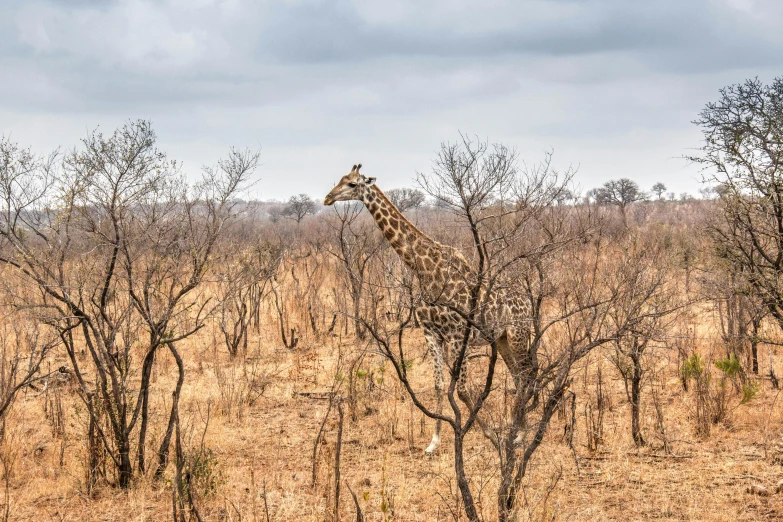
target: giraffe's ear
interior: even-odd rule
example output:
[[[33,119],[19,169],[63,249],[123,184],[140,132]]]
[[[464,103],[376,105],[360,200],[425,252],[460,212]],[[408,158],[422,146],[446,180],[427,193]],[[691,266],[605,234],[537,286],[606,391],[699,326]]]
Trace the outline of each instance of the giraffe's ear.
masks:
[[[376,178],[374,177],[367,177],[366,180],[366,185],[369,186],[373,184],[376,180]]]

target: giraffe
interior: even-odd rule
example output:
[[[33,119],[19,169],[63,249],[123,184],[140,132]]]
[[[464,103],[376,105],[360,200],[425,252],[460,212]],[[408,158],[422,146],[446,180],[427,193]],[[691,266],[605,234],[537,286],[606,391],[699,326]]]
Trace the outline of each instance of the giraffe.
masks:
[[[386,239],[407,266],[414,271],[420,283],[422,302],[414,311],[423,328],[426,345],[433,357],[436,412],[442,413],[444,393],[444,355],[448,357],[464,338],[466,323],[463,314],[468,314],[471,301],[471,281],[476,281],[476,273],[464,256],[456,249],[440,243],[429,237],[412,224],[391,202],[375,184],[376,178],[360,174],[361,164],[356,164],[325,197],[323,204],[329,206],[338,201],[361,201],[371,214]],[[518,386],[517,377],[527,361],[530,332],[530,304],[520,293],[511,288],[503,286],[481,295],[479,301],[482,305],[478,320],[495,340],[500,354]],[[441,420],[436,419],[433,437],[424,453],[433,454],[440,444]],[[470,337],[470,346],[487,344],[473,328]],[[466,399],[464,370],[459,373],[460,396]]]

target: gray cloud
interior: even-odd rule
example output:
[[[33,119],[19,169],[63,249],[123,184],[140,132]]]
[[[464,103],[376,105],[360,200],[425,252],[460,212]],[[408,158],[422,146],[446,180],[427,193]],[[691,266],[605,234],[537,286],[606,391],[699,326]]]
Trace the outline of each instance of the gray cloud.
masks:
[[[498,19],[480,20],[483,8],[471,2],[465,9],[449,9],[423,19],[413,14],[392,24],[372,23],[362,18],[343,3],[306,4],[273,11],[260,40],[261,54],[269,53],[281,59],[308,62],[360,60],[391,56],[483,57],[488,55],[513,54],[574,55],[617,51],[678,49],[685,50],[684,57],[698,53],[687,52],[706,46],[717,46],[727,49],[750,45],[756,47],[764,43],[734,10],[707,2],[660,1],[656,2],[575,2],[524,3],[494,13]]]
[[[408,183],[414,169],[425,169],[436,145],[461,130],[518,143],[533,155],[550,146],[563,153],[567,162],[580,163],[588,185],[619,174],[667,178],[693,191],[693,173],[672,159],[697,142],[698,134],[688,122],[722,85],[757,75],[769,79],[783,67],[783,37],[777,28],[783,5],[773,0],[716,0],[629,2],[620,0],[488,2],[402,0],[255,2],[247,0],[8,1],[0,3],[0,132],[10,132],[36,146],[49,147],[75,130],[71,143],[88,128],[134,117],[151,117],[173,150],[192,164],[208,160],[229,144],[262,144],[271,169],[297,170],[265,192],[281,197],[298,189],[286,180],[317,179],[324,162],[352,164],[356,152],[383,158],[395,185]]]

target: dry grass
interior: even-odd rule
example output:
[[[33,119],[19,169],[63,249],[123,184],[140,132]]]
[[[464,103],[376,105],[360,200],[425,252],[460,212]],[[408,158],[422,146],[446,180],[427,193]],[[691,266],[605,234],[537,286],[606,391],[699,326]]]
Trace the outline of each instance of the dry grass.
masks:
[[[735,408],[728,423],[714,426],[707,440],[695,436],[692,393],[684,393],[676,373],[676,358],[661,348],[659,374],[663,377],[662,405],[671,454],[664,454],[649,388],[645,387],[644,428],[651,446],[637,451],[630,437],[630,415],[622,385],[601,353],[593,355],[574,382],[577,404],[575,447],[579,469],[562,435],[567,418],[556,418],[534,460],[524,490],[520,520],[783,520],[783,494],[760,496],[745,493],[746,486],[758,483],[773,489],[783,474],[783,400],[766,380],[752,402]],[[318,454],[317,483],[311,486],[312,448],[329,403],[322,394],[332,389],[339,353],[346,362],[360,354],[351,341],[337,338],[302,344],[293,352],[282,347],[270,327],[267,334],[252,334],[248,355],[232,362],[213,342],[209,331],[182,348],[186,363],[186,381],[181,404],[186,448],[198,447],[208,415],[204,446],[215,454],[217,479],[213,493],[198,500],[204,520],[323,520],[331,502],[337,415],[331,413]],[[357,380],[356,420],[347,411],[342,450],[342,479],[355,491],[367,520],[452,520],[458,508],[448,427],[439,454],[429,459],[422,454],[431,437],[432,423],[416,410],[378,356],[369,353],[362,362],[362,377]],[[84,495],[86,413],[73,392],[66,387],[45,393],[29,390],[19,399],[7,421],[2,455],[9,470],[10,520],[169,520],[171,516],[171,484],[142,476],[128,493],[102,485],[91,499]],[[485,519],[495,518],[496,454],[477,431],[467,438],[468,469]],[[585,403],[594,391],[591,377],[597,365],[602,363],[609,401],[604,421],[604,440],[596,452],[587,451]],[[159,427],[174,383],[175,365],[165,357],[155,366],[153,422]],[[65,423],[64,437],[53,430],[52,406],[55,393],[60,393]],[[430,365],[418,359],[413,370],[417,387],[427,390],[431,382]],[[354,518],[354,506],[347,488],[342,487],[341,519]],[[161,432],[150,432],[152,448],[160,440]],[[702,353],[712,348],[706,341],[699,341]],[[418,331],[410,341],[423,346]],[[342,383],[341,393],[347,393],[347,382]],[[52,367],[66,362],[54,359]]]

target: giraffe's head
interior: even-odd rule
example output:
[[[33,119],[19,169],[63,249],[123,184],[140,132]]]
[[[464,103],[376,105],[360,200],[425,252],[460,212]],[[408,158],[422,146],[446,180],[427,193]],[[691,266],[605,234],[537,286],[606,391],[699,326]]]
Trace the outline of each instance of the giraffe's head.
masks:
[[[367,177],[359,172],[362,164],[354,165],[350,173],[342,177],[340,181],[329,193],[324,200],[324,205],[331,205],[335,202],[340,201],[363,200],[363,196],[369,188],[375,181],[375,177]]]

